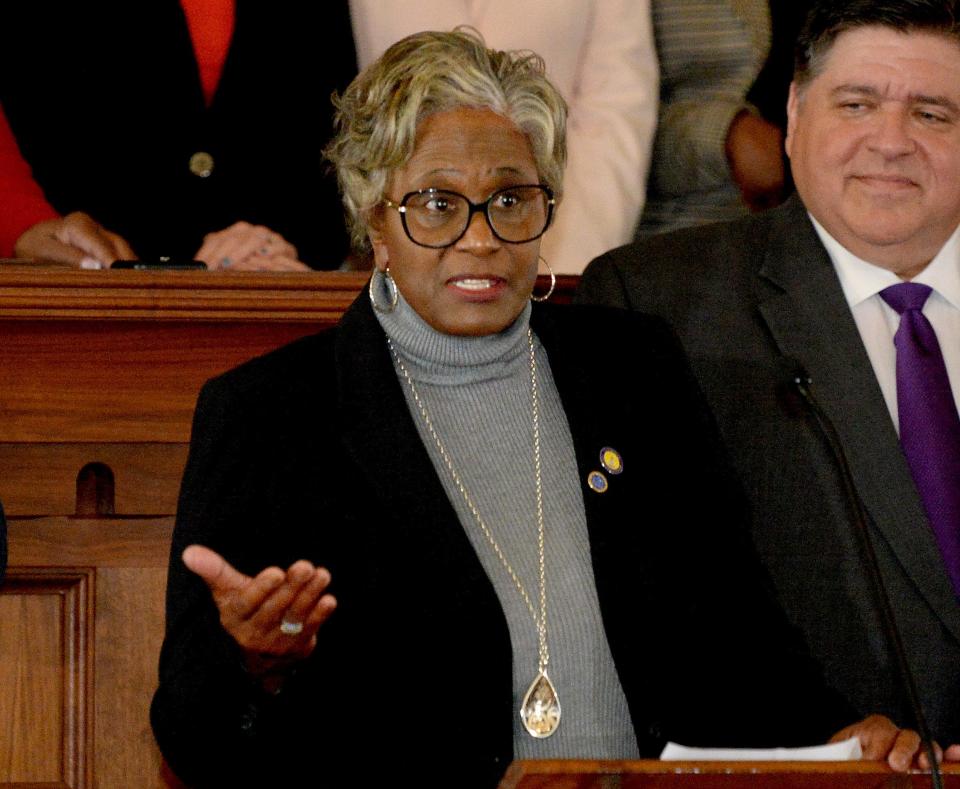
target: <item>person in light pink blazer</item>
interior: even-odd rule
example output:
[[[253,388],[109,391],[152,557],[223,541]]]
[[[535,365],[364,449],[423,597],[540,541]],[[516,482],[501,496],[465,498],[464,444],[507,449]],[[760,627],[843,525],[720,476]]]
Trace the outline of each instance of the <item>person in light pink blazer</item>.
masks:
[[[594,256],[631,239],[643,206],[657,115],[658,75],[649,0],[462,0],[445,0],[441,3],[418,0],[351,0],[351,14],[359,65],[363,69],[398,39],[420,30],[448,30],[463,24],[476,28],[492,48],[533,50],[545,59],[548,75],[569,103],[568,141],[569,156],[565,177],[565,197],[550,233],[544,238],[542,255],[556,274],[579,274]]]

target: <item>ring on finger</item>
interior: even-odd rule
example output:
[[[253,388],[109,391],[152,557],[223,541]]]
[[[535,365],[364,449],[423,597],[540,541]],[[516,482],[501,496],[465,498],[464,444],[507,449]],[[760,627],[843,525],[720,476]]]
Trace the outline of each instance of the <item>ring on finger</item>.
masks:
[[[295,636],[300,634],[303,630],[303,623],[290,621],[283,619],[279,628],[282,634],[290,636]]]

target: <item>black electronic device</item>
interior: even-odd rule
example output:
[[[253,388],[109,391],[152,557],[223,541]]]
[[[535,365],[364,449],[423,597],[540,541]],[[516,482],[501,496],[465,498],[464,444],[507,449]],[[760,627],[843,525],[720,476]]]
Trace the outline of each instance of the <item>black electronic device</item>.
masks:
[[[161,257],[153,259],[121,260],[114,261],[111,266],[112,269],[141,270],[206,270],[207,266],[204,262],[185,258]]]

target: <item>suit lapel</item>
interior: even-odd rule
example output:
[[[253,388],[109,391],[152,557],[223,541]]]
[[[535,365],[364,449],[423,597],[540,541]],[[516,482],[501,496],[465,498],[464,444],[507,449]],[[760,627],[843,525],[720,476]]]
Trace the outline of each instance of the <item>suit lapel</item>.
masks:
[[[587,352],[579,346],[580,338],[564,333],[562,324],[556,320],[550,307],[535,307],[531,319],[532,328],[543,345],[549,358],[551,372],[561,400],[573,440],[578,472],[578,484],[584,499],[586,516],[592,544],[600,536],[596,533],[600,524],[607,522],[597,510],[612,497],[596,495],[586,485],[587,474],[599,469],[599,452],[605,445],[621,449],[616,432],[603,427],[603,414],[610,414],[610,405],[596,402],[595,392],[604,386],[604,381],[590,380],[588,366],[573,362]]]
[[[425,567],[459,565],[459,576],[463,582],[457,589],[444,590],[453,598],[466,599],[476,598],[488,612],[505,622],[493,589],[440,482],[410,414],[382,330],[373,313],[364,292],[348,311],[339,325],[336,346],[339,400],[337,418],[341,420],[343,440],[350,460],[367,476],[369,487],[383,503],[384,511],[398,515],[390,520],[390,528],[402,532],[391,534],[391,544],[417,546],[415,561]],[[396,557],[398,561],[407,561],[409,557]]]
[[[604,337],[603,326],[588,326],[559,318],[557,311],[577,308],[535,305],[531,319],[532,328],[547,352],[551,371],[571,433],[578,471],[577,484],[583,498],[593,568],[603,619],[608,628],[608,638],[613,646],[615,633],[609,629],[611,614],[615,620],[616,602],[624,579],[603,569],[610,563],[611,553],[621,549],[623,536],[621,531],[636,521],[644,509],[643,493],[646,489],[642,481],[640,458],[644,449],[635,443],[638,432],[635,425],[628,425],[625,410],[618,405],[619,398],[627,396],[601,367],[598,371],[590,361],[594,353],[590,344]],[[600,495],[587,485],[588,474],[601,470],[600,454],[603,447],[612,447],[622,454],[625,470],[622,476],[608,476],[609,491]]]
[[[785,209],[772,215],[771,241],[758,274],[761,295],[758,308],[781,354],[801,361],[811,378],[814,395],[838,432],[860,496],[874,524],[906,573],[955,638],[960,639],[960,614],[937,547],[914,486],[884,400],[831,262],[800,202],[795,198]]]

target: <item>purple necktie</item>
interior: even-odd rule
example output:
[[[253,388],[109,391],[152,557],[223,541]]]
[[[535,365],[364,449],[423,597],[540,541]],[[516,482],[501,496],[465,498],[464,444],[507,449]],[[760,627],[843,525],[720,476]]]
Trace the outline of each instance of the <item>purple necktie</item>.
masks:
[[[952,582],[955,595],[960,599],[960,421],[938,341],[933,328],[921,310],[932,290],[928,285],[906,282],[883,289],[879,295],[902,317],[894,339],[896,350],[896,378],[901,444]]]

